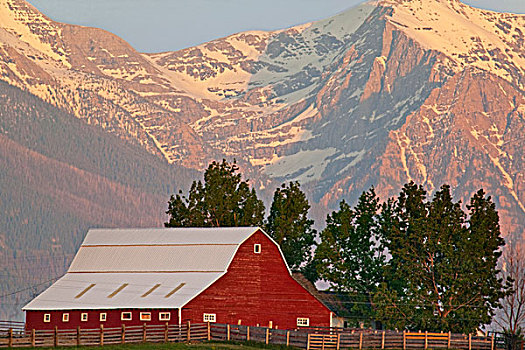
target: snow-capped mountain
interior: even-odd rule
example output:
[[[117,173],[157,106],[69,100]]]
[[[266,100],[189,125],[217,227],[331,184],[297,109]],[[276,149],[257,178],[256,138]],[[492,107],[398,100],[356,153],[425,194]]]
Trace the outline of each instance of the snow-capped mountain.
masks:
[[[510,234],[525,234],[525,16],[492,12],[472,8],[456,0],[388,0],[366,3],[328,19],[274,32],[244,32],[180,51],[149,54],[139,53],[118,37],[102,30],[53,22],[22,0],[0,0],[0,79],[26,90],[52,104],[125,139],[133,140],[171,163],[202,170],[211,160],[227,157],[239,160],[259,188],[269,188],[284,181],[297,180],[307,189],[317,206],[319,218],[343,198],[352,200],[372,185],[383,198],[397,194],[402,184],[410,180],[424,184],[430,193],[443,183],[451,183],[457,198],[464,202],[480,187],[493,196],[501,213],[504,230]]]

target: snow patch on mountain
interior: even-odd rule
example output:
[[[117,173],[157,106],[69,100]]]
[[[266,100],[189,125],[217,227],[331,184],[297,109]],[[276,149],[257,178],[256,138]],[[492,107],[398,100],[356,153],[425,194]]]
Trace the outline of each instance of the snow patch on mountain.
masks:
[[[392,24],[412,38],[425,48],[442,52],[460,64],[459,69],[466,66],[475,66],[498,75],[508,81],[519,84],[520,88],[525,89],[525,81],[521,80],[516,81],[516,71],[525,77],[525,50],[523,43],[525,28],[525,16],[482,10],[465,5],[458,1],[446,0],[433,0],[395,1],[387,0],[380,3],[385,6],[390,5],[395,10],[390,19]]]
[[[177,86],[195,97],[216,100],[236,96],[245,91],[251,78],[250,65],[258,61],[264,50],[268,40],[275,32],[250,31],[237,34],[224,38],[215,40],[201,45],[176,52],[169,52],[153,54],[143,54],[161,67],[167,68],[177,82]]]
[[[272,164],[266,165],[263,169],[264,173],[272,177],[281,178],[285,179],[287,181],[298,181],[303,184],[320,179],[325,169],[330,162],[333,155],[337,152],[336,148],[331,147],[324,149],[308,150],[300,151],[292,155],[289,155],[277,158]]]
[[[338,172],[339,174],[343,174],[347,171],[354,167],[361,161],[362,161],[367,151],[366,149],[361,149],[363,150],[351,152],[343,155],[340,158],[344,159],[346,161],[350,160],[350,161],[343,169]]]
[[[67,55],[62,48],[54,47],[50,42],[49,37],[60,38],[60,28],[30,5],[25,2],[18,0],[0,0],[0,22],[2,29],[16,34],[18,40],[24,42],[41,53],[55,61],[60,62],[66,67],[71,68],[70,64],[67,60]],[[41,40],[45,37],[47,41]]]
[[[375,2],[367,2],[327,19],[312,23],[308,26],[294,27],[273,36],[269,40],[265,53],[259,57],[260,61],[265,63],[264,68],[253,75],[250,82],[250,86],[261,86],[276,85],[281,88],[280,98],[289,103],[295,103],[307,97],[312,90],[313,84],[320,79],[321,74],[343,50],[348,49],[345,45],[352,34],[357,30],[376,7]]]

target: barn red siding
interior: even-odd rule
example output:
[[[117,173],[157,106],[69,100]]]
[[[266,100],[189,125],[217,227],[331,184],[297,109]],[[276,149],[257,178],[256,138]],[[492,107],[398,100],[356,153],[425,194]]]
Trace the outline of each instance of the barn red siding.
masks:
[[[110,328],[121,327],[123,324],[127,326],[133,326],[146,324],[151,325],[164,325],[168,322],[170,324],[178,324],[178,309],[171,310],[159,309],[150,310],[128,309],[121,310],[74,310],[44,311],[26,311],[26,329],[40,329],[38,330],[54,329],[55,325],[59,329],[75,329],[79,326],[82,329],[91,329],[100,328],[101,323],[106,328]],[[169,321],[159,321],[159,312],[170,312],[171,314]],[[132,312],[132,321],[121,321],[121,312]],[[151,321],[140,321],[140,312],[151,312]],[[62,315],[69,312],[69,322],[62,322]],[[88,313],[88,321],[81,321],[81,313]],[[50,322],[44,322],[44,314],[50,314],[51,318]],[[100,322],[100,313],[106,313],[106,321]]]
[[[216,322],[234,324],[269,326],[281,329],[297,329],[297,318],[302,317],[309,318],[310,327],[330,327],[330,311],[290,276],[277,246],[262,231],[257,231],[240,246],[228,269],[227,273],[182,308],[182,322],[202,323],[204,313],[216,314]],[[171,312],[170,324],[179,324],[177,309],[120,309],[118,310],[92,310],[26,311],[26,329],[52,329],[56,326],[60,329],[74,329],[79,326],[83,329],[99,328],[102,323],[105,328],[119,327],[123,324],[129,326],[148,324],[155,325],[167,323],[159,320],[159,312]],[[140,321],[140,311],[152,313],[152,321]],[[121,312],[132,312],[132,321],[121,321]],[[261,244],[262,251],[258,254],[254,252],[254,244]],[[102,322],[98,319],[102,311],[108,315],[106,321]],[[69,313],[69,322],[62,322],[62,313]],[[88,313],[88,321],[81,321],[81,315],[84,311]],[[50,313],[51,322],[44,322],[44,313]]]
[[[229,267],[228,272],[211,286],[186,305],[182,311],[182,321],[202,322],[204,313],[216,313],[216,322],[235,324],[269,326],[271,321],[273,328],[286,329],[292,329],[297,328],[297,317],[306,317],[310,318],[310,326],[330,327],[330,311],[300,285],[290,276],[277,246],[259,230],[242,244]],[[254,244],[262,244],[262,250],[260,254],[254,253]]]

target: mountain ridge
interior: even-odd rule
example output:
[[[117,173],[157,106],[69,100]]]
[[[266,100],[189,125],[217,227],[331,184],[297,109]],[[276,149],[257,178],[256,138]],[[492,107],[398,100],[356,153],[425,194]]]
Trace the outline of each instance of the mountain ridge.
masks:
[[[36,285],[43,289],[50,278],[61,275],[67,268],[87,229],[94,227],[144,227],[161,226],[166,219],[164,212],[169,195],[181,187],[187,187],[193,178],[197,176],[196,172],[171,165],[147,152],[139,145],[121,140],[97,127],[91,126],[19,89],[0,81],[0,186],[0,210],[3,214],[0,223],[0,284],[4,297],[0,306],[0,319],[19,319],[24,318],[19,308],[40,290],[30,287]],[[24,292],[10,294],[20,289]]]
[[[334,207],[341,198],[355,199],[361,192],[374,184],[383,198],[397,194],[401,184],[412,179],[421,182],[430,193],[442,182],[458,183],[457,199],[466,199],[474,191],[472,183],[489,188],[502,210],[506,231],[522,235],[525,197],[522,152],[525,146],[519,139],[523,116],[522,101],[525,77],[525,15],[504,14],[472,8],[456,0],[382,1],[364,4],[327,19],[277,31],[256,31],[240,33],[175,52],[138,53],[122,39],[102,30],[52,22],[22,0],[1,0],[0,18],[11,18],[12,26],[0,25],[0,72],[2,79],[27,91],[91,124],[99,126],[125,140],[133,140],[149,151],[173,164],[202,170],[212,159],[237,158],[258,189],[267,190],[284,181],[299,180],[321,210]],[[473,169],[481,168],[482,178],[457,181],[456,176],[469,170],[443,172],[443,166],[459,163],[456,158],[471,159],[472,153],[479,158],[470,165]],[[444,125],[442,120],[454,120],[460,125],[445,124],[462,137],[437,132]],[[475,99],[461,79],[481,87]],[[502,109],[486,101],[495,94],[506,105]],[[437,164],[428,154],[447,159],[447,164]],[[469,108],[461,110],[456,103],[459,98]],[[470,117],[457,118],[451,111]],[[457,148],[446,146],[454,141]]]

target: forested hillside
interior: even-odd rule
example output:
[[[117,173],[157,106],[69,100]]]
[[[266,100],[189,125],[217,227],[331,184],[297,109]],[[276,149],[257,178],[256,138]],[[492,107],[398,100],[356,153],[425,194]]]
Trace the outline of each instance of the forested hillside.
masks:
[[[194,171],[171,165],[146,151],[140,146],[103,132],[99,128],[91,126],[21,90],[0,82],[0,213],[5,214],[0,217],[0,292],[2,296],[45,282],[51,277],[58,276],[64,271],[89,227],[142,227],[161,226],[165,218],[163,214],[168,196],[178,188],[187,187],[189,181],[198,176]],[[47,283],[3,298],[0,319],[21,317],[20,306],[45,287]]]

